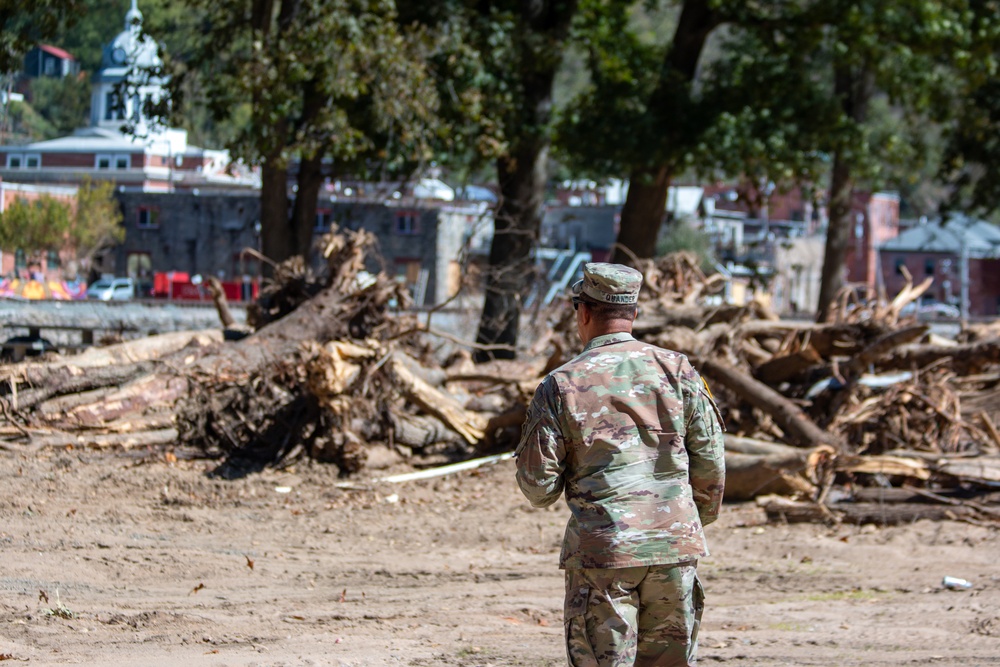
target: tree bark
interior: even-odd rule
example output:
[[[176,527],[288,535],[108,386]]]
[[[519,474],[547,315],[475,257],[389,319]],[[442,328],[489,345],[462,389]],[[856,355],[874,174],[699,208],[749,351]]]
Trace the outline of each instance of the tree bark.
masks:
[[[293,256],[292,243],[292,236],[289,232],[288,210],[289,206],[287,190],[287,169],[280,165],[280,157],[273,156],[261,166],[262,175],[261,198],[261,253],[277,264]],[[266,263],[262,270],[265,275],[271,275],[272,267]]]
[[[312,148],[312,152],[303,151],[299,164],[297,178],[297,187],[290,225],[294,253],[308,259],[310,254],[315,227],[318,196],[324,180],[322,161],[326,153],[324,144]],[[299,131],[308,133],[327,101],[316,80],[312,78],[303,89],[303,109],[297,124]]]
[[[497,160],[498,178],[502,199],[495,215],[494,233],[485,280],[485,299],[477,336],[478,344],[505,346],[497,349],[477,349],[473,359],[479,364],[495,358],[514,359],[523,302],[529,291],[533,276],[532,250],[539,236],[544,188],[546,183],[553,86],[555,75],[561,63],[563,47],[576,6],[576,0],[548,0],[522,4],[518,34],[513,35],[518,62],[517,83],[521,93],[518,108],[509,120],[511,151]]]
[[[711,359],[701,359],[695,364],[703,374],[726,387],[751,404],[769,414],[790,440],[798,446],[813,447],[822,444],[830,445],[841,451],[844,447],[836,439],[813,423],[797,405],[774,390],[722,361]]]
[[[666,201],[671,175],[666,165],[653,169],[636,168],[630,173],[629,189],[621,214],[621,223],[616,245],[610,260],[616,263],[633,264],[632,256],[642,259],[654,256],[657,239],[664,219]]]
[[[848,147],[840,147],[834,153],[829,200],[829,219],[819,295],[817,321],[826,321],[838,293],[845,285],[846,261],[853,221],[851,215],[853,190],[852,161]],[[871,74],[864,70],[857,72],[845,65],[838,65],[835,72],[834,93],[840,100],[844,115],[857,124],[863,123],[866,118],[874,85]]]
[[[687,99],[705,43],[712,30],[720,24],[722,17],[712,8],[710,0],[686,0],[683,5],[673,39],[662,66],[659,81],[650,99],[650,114],[664,134],[666,145],[681,138],[677,120],[683,112],[683,101]],[[630,173],[629,190],[622,210],[620,228],[617,243],[639,258],[652,258],[665,212],[665,205],[673,167],[661,157],[658,165],[635,166]],[[632,264],[630,255],[617,246],[610,261]]]

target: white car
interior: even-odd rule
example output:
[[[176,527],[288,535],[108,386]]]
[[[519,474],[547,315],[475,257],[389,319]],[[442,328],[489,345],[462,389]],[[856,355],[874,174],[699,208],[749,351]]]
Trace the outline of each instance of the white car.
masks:
[[[120,300],[129,300],[135,297],[135,286],[134,281],[130,278],[102,278],[92,284],[87,288],[86,292],[88,299],[92,299],[105,301]]]
[[[961,316],[960,309],[954,305],[936,301],[928,301],[918,305],[912,302],[906,305],[901,311],[901,315],[910,315],[917,314],[926,318],[956,319]]]

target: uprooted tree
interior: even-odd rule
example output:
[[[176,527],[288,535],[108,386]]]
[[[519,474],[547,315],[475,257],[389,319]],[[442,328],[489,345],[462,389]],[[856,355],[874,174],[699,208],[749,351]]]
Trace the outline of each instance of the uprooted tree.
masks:
[[[335,463],[344,476],[360,471],[375,448],[410,463],[452,460],[514,447],[529,399],[543,374],[580,350],[567,304],[552,307],[544,332],[523,360],[474,364],[461,345],[443,358],[440,342],[462,342],[392,308],[407,304],[407,293],[385,275],[363,273],[372,238],[363,232],[326,235],[322,247],[328,270],[314,276],[299,259],[282,265],[252,314],[253,331],[175,333],[144,338],[71,356],[28,361],[4,367],[0,396],[0,447],[25,453],[46,446],[140,446],[172,449],[220,459],[219,474],[238,475],[267,466],[284,466],[304,458]],[[727,427],[727,496],[732,500],[756,498],[770,515],[791,520],[907,521],[922,517],[993,521],[998,515],[994,486],[1000,479],[1000,326],[969,326],[958,341],[942,340],[902,311],[931,284],[909,285],[892,300],[865,300],[843,291],[830,323],[782,322],[756,301],[743,306],[710,304],[723,279],[704,276],[692,255],[678,254],[642,262],[641,318],[633,331],[640,339],[687,354],[711,385]]]

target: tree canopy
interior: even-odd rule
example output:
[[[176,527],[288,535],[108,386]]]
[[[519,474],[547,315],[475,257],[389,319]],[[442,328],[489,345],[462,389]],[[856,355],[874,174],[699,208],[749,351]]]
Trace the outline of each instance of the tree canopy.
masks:
[[[78,189],[75,202],[71,204],[46,194],[32,200],[16,199],[0,215],[0,248],[23,250],[27,256],[36,256],[49,251],[68,251],[73,259],[88,262],[96,252],[124,240],[125,232],[121,210],[113,195],[115,185],[110,182],[94,182],[87,180]]]

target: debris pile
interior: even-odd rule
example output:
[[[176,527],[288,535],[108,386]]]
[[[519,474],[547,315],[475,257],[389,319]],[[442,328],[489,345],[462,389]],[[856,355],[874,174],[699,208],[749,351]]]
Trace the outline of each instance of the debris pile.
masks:
[[[364,270],[375,240],[365,232],[335,231],[323,239],[324,273],[314,276],[302,262],[275,267],[276,279],[249,316],[249,331],[173,333],[88,351],[74,357],[38,359],[5,367],[0,392],[0,447],[21,450],[47,446],[182,446],[221,460],[220,473],[234,476],[266,466],[285,466],[304,457],[335,463],[345,477],[361,470],[376,447],[423,466],[512,449],[517,439],[527,403],[540,378],[580,350],[572,308],[562,302],[535,320],[545,323],[532,349],[519,360],[476,365],[461,351],[440,362],[430,344],[432,328],[403,313],[410,297],[397,280]],[[680,253],[638,263],[645,277],[635,335],[640,339],[685,353],[708,380],[727,424],[727,498],[757,501],[775,519],[890,522],[947,517],[976,521],[997,519],[1000,478],[1000,330],[995,324],[964,327],[958,339],[937,336],[929,326],[903,313],[931,284],[909,285],[891,300],[879,295],[864,299],[846,291],[827,322],[781,320],[758,300],[741,306],[725,304],[716,296],[726,286],[722,276],[704,276],[693,256]],[[224,296],[216,295],[220,318],[229,327]]]

